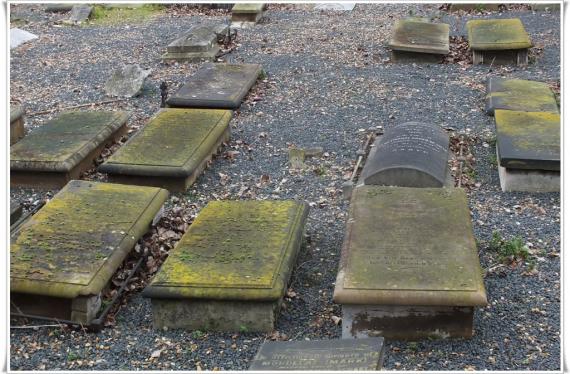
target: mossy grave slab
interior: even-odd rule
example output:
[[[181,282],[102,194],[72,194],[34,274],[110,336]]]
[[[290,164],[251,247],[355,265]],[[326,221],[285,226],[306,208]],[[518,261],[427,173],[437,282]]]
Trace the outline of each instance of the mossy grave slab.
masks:
[[[25,136],[24,119],[24,111],[23,107],[19,105],[14,106],[10,105],[10,145],[15,143]]]
[[[396,51],[410,52],[432,54],[439,54],[444,55],[449,53],[449,25],[444,23],[431,23],[422,21],[407,19],[403,19],[397,21],[393,29],[391,38],[389,43],[389,47]]]
[[[109,174],[110,181],[128,184],[146,185],[166,188],[172,191],[184,191],[195,181],[213,155],[230,136],[230,128],[229,123],[233,114],[230,110],[216,109],[187,109],[168,108],[160,110],[150,121],[150,122],[104,163],[99,167],[99,171]]]
[[[509,79],[493,77],[487,81],[487,89],[485,109],[488,115],[494,115],[495,109],[500,109],[517,111],[540,112],[547,112],[558,113],[559,109],[553,92],[547,84],[542,82],[516,79]]]
[[[271,331],[298,251],[301,244],[308,208],[306,204],[293,201],[211,201],[199,214],[142,295],[152,298],[154,327],[159,328],[164,327],[232,331]]]
[[[524,49],[532,47],[531,41],[520,19],[516,18],[514,19],[483,19],[469,20],[466,25],[468,34],[468,39],[469,45],[472,50],[501,50]]]
[[[195,27],[185,34],[172,42],[167,47],[167,52],[162,56],[163,60],[170,60],[194,62],[201,61],[213,61],[220,49],[217,44],[219,39],[224,37],[228,30],[228,26],[224,24],[206,25]]]
[[[217,109],[237,109],[262,72],[261,66],[257,64],[220,64],[206,63],[191,77],[189,81],[167,100],[167,106],[172,107]]]
[[[166,189],[74,180],[70,182],[12,235],[10,253],[10,288],[12,304],[19,312],[65,319],[87,324],[97,310],[96,305],[89,305],[88,300],[98,300],[101,292],[138,240],[148,229],[150,224],[168,196]],[[46,302],[40,305],[34,300],[39,296]],[[56,310],[50,310],[50,304],[62,306]]]
[[[84,112],[67,112],[46,123],[17,143],[10,148],[10,179],[11,186],[20,186],[40,188],[59,188],[65,185],[69,180],[79,178],[80,174],[94,166],[93,162],[100,154],[106,145],[120,138],[127,130],[126,124],[128,117],[128,113],[122,112],[100,111],[88,111]]]
[[[560,171],[560,117],[559,113],[541,112],[525,112],[506,110],[495,110],[495,117],[499,165],[509,169],[523,169]]]
[[[381,370],[384,353],[384,339],[380,337],[375,338],[309,341],[265,341],[260,348],[249,368],[250,371],[271,371],[282,370],[291,371],[295,370],[312,371],[374,371]]]

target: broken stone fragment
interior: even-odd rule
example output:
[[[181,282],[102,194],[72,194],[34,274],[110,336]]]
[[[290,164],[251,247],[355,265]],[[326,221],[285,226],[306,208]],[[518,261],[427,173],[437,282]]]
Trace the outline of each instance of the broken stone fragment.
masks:
[[[106,93],[108,96],[123,97],[133,97],[139,95],[142,90],[145,80],[151,72],[151,69],[145,70],[138,65],[134,64],[132,65],[124,65],[120,68],[114,71],[110,79],[106,83],[104,88]]]

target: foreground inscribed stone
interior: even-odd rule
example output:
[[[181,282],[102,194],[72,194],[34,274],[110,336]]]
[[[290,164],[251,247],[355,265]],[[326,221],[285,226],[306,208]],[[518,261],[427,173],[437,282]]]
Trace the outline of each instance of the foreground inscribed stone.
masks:
[[[465,193],[461,188],[414,188],[363,186],[353,191],[346,233],[334,295],[334,301],[343,305],[343,337],[383,336],[388,338],[403,339],[457,337],[468,337],[472,335],[472,320],[473,306],[486,306],[486,296]]]
[[[24,313],[70,320],[87,325],[94,317],[98,309],[95,305],[89,306],[90,300],[99,300],[100,293],[137,241],[147,230],[151,222],[168,196],[164,189],[75,180],[70,182],[12,236],[10,252],[10,283],[11,303]]]
[[[509,79],[494,77],[490,77],[487,83],[487,90],[485,108],[487,115],[493,115],[496,109],[501,109],[517,111],[538,112],[549,112],[558,113],[559,109],[553,92],[546,83],[534,81],[515,79]]]
[[[293,201],[211,201],[199,214],[181,239],[148,287],[144,291],[143,295],[152,299],[154,328],[164,327],[224,331],[272,331],[297,253],[301,244],[308,208],[306,204]]]
[[[381,370],[384,352],[384,339],[379,337],[374,338],[309,341],[293,341],[281,342],[265,341],[262,345],[249,367],[251,371],[281,370],[326,371],[340,370],[347,371],[374,371]]]
[[[98,168],[102,172],[110,174],[111,181],[129,184],[138,184],[156,186],[166,188],[172,191],[183,191],[194,182],[205,167],[207,162],[225,140],[229,140],[230,128],[229,124],[232,114],[231,110],[214,109],[210,110],[198,109],[181,109],[167,108],[159,111],[144,128],[143,128],[103,164]]]
[[[127,132],[126,124],[129,114],[125,112],[97,111],[86,112],[67,112],[46,123],[11,147],[10,152],[10,173],[12,186],[46,187],[63,187],[69,180],[79,178],[80,173],[92,167],[94,159],[98,157],[105,145],[111,143]]]

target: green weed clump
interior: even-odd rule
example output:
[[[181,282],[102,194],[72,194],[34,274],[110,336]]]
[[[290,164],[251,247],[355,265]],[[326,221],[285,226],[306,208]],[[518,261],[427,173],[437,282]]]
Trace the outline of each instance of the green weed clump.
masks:
[[[508,240],[503,238],[498,231],[493,231],[492,237],[489,243],[489,249],[490,249],[498,253],[501,262],[507,262],[511,263],[516,261],[525,260],[529,257],[529,253],[528,249],[524,243],[523,239],[519,236]]]

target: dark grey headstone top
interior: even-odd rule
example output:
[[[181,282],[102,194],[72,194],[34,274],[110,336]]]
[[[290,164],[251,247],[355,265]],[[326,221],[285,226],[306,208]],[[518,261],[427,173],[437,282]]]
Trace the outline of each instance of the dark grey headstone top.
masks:
[[[369,157],[365,164],[362,175],[364,184],[406,187],[442,187],[446,184],[448,166],[449,136],[444,130],[435,125],[417,122],[407,122],[386,130],[384,135],[376,139]]]
[[[267,341],[261,347],[249,368],[252,371],[299,370],[318,370],[371,371],[380,370],[382,365],[384,346],[384,338],[379,337],[375,338],[329,340],[315,341],[300,341],[278,342]]]

